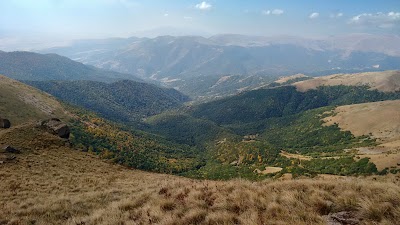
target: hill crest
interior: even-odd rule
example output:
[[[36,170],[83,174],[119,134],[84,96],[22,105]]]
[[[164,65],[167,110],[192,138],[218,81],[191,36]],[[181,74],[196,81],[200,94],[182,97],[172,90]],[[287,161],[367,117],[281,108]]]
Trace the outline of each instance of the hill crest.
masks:
[[[337,74],[326,76],[318,77],[311,79],[297,82],[293,84],[298,91],[305,92],[309,90],[315,89],[321,86],[335,86],[339,85],[352,86],[369,86],[371,90],[376,90],[384,92],[393,92],[400,91],[400,71],[396,70],[391,71],[375,72],[371,72],[348,74]]]

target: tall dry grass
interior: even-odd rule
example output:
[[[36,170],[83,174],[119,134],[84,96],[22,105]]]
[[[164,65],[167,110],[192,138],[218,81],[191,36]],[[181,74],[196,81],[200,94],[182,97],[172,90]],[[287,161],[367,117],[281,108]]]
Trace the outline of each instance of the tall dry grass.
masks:
[[[326,215],[337,212],[348,211],[362,224],[397,224],[400,219],[400,196],[399,177],[359,178],[346,178],[335,180],[315,180],[307,179],[280,181],[251,182],[246,180],[220,181],[202,181],[167,175],[144,172],[130,169],[104,162],[92,155],[72,150],[53,141],[51,145],[44,145],[39,148],[29,148],[29,142],[25,143],[26,147],[23,154],[19,155],[16,162],[0,164],[0,224],[183,224],[326,224]]]

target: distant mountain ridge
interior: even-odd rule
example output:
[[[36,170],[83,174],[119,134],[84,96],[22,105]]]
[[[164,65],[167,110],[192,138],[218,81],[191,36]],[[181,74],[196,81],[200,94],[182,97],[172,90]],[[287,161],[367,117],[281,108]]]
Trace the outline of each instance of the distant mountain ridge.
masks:
[[[3,74],[11,78],[19,80],[34,80],[38,81],[51,80],[93,80],[109,82],[124,79],[130,79],[140,81],[140,79],[132,75],[119,73],[114,71],[108,71],[74,61],[66,57],[55,54],[41,54],[30,52],[6,52],[0,51],[0,74]]]
[[[164,79],[184,79],[201,76],[240,75],[289,75],[297,73],[314,73],[330,71],[334,73],[342,70],[355,71],[369,71],[399,69],[400,53],[400,37],[388,35],[384,36],[359,34],[337,37],[331,37],[324,39],[310,39],[287,36],[277,37],[258,37],[239,35],[218,35],[207,38],[196,36],[160,36],[152,39],[148,38],[140,38],[118,39],[118,44],[115,44],[116,39],[78,41],[68,46],[43,50],[43,52],[51,52],[61,54],[84,63],[98,67],[137,75],[145,79],[152,79],[160,81]]]

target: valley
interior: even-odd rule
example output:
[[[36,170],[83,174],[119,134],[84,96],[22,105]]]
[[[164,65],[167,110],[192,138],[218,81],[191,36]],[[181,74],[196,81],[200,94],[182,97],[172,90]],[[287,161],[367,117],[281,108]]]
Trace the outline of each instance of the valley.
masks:
[[[198,0],[194,1],[162,0],[91,0],[81,1],[53,0],[37,1],[13,0],[0,3],[0,225],[273,225],[399,225],[400,217],[400,5],[398,0],[362,1],[261,1]]]

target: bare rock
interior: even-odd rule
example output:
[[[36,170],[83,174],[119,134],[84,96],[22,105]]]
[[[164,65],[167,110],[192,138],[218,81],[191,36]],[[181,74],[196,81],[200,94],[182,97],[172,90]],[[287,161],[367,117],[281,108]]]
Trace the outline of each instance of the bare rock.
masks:
[[[11,124],[9,120],[7,119],[0,118],[0,128],[10,128],[11,126]]]
[[[356,225],[360,224],[360,221],[353,212],[343,211],[342,212],[332,213],[328,214],[330,215],[325,216],[327,224],[328,225]]]
[[[13,153],[17,154],[21,153],[20,150],[14,148],[8,145],[3,146],[1,148],[1,152],[8,153]]]
[[[51,118],[51,119],[40,121],[37,123],[38,127],[46,129],[49,132],[62,138],[68,139],[70,135],[70,130],[68,126],[69,125],[67,125],[57,118]]]

